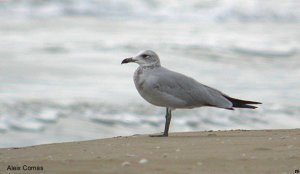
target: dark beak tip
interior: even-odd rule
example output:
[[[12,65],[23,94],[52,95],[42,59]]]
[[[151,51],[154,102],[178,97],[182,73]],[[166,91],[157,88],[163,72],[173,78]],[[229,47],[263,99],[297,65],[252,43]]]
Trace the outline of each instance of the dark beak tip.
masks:
[[[132,58],[128,58],[124,59],[121,63],[121,64],[130,63],[128,62],[133,62]]]
[[[125,59],[120,63],[123,64],[128,63],[128,61],[129,60]]]

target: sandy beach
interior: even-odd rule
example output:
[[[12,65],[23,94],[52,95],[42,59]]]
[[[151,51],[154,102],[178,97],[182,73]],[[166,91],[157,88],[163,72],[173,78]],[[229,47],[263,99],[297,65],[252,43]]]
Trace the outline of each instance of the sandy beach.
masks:
[[[126,137],[119,137],[96,140],[76,142],[50,144],[18,148],[4,148],[0,149],[0,169],[1,173],[120,173],[124,174],[141,173],[181,173],[260,173],[295,173],[300,167],[300,129],[293,129],[289,130],[252,130],[214,131],[179,133],[173,133],[170,137],[160,138],[152,138],[145,135],[138,135]],[[14,166],[16,170],[12,169]]]

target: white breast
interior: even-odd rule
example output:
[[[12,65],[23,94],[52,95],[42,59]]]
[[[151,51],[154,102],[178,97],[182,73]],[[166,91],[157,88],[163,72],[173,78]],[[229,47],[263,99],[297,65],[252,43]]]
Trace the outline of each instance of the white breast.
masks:
[[[159,84],[157,84],[157,78],[160,78],[154,75],[156,74],[150,71],[157,71],[154,69],[149,68],[145,68],[139,67],[135,72],[134,77],[134,81],[136,88],[141,96],[147,101],[152,104],[157,106],[170,107],[176,108],[180,106],[182,106],[181,107],[185,105],[185,102],[178,99],[168,94],[164,93],[159,90]]]

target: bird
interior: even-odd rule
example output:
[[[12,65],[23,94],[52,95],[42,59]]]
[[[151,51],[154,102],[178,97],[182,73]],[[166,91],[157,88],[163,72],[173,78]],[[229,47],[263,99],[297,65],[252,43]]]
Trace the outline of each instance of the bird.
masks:
[[[172,110],[185,108],[189,109],[206,106],[230,110],[234,110],[234,108],[240,108],[255,109],[257,104],[262,104],[261,102],[251,101],[234,98],[218,90],[203,84],[188,76],[168,69],[161,65],[159,56],[151,50],[140,51],[137,55],[122,60],[121,64],[132,63],[136,63],[139,65],[134,74],[133,80],[138,93],[148,102],[153,105],[166,108],[165,123],[164,133],[160,134],[150,135],[152,137],[167,137],[169,134],[169,128],[172,116]]]

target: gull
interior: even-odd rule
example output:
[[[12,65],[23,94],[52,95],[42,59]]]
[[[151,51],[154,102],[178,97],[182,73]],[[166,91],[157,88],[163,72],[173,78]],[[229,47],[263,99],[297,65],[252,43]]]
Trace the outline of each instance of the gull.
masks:
[[[188,109],[205,106],[227,109],[228,110],[234,110],[234,108],[246,108],[253,109],[257,108],[254,104],[261,104],[260,102],[250,101],[233,98],[225,94],[220,91],[200,83],[192,78],[180,73],[172,71],[162,66],[161,65],[159,57],[153,50],[146,50],[138,53],[136,56],[124,59],[121,64],[129,63],[133,62],[139,65],[134,74],[134,83],[137,90],[144,99],[153,105],[166,108],[165,123],[165,128],[163,134],[153,135],[149,135],[152,137],[167,137],[169,132],[169,127],[172,116],[171,112],[176,109],[188,108]]]

